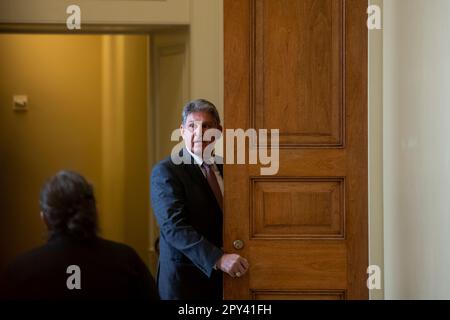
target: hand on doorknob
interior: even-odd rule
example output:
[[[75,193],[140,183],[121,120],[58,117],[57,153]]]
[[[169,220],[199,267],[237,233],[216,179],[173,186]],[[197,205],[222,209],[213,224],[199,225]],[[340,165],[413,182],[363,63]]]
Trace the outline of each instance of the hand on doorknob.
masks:
[[[249,265],[248,261],[244,258],[237,254],[225,254],[216,262],[216,267],[224,272],[228,274],[232,277],[239,277],[243,275],[248,271]]]

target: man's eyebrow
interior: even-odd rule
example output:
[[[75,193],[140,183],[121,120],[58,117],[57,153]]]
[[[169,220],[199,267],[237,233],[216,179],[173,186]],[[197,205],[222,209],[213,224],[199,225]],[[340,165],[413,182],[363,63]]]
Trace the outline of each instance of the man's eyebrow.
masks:
[[[190,120],[192,121],[187,121],[188,124],[195,123],[207,123],[207,124],[211,123],[215,123],[214,121],[210,121],[194,120],[195,121]]]

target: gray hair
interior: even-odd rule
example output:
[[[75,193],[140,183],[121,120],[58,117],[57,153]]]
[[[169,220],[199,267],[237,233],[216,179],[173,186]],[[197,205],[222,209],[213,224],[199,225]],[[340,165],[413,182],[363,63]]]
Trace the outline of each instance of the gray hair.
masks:
[[[188,102],[183,108],[182,117],[182,124],[185,125],[188,115],[195,112],[206,112],[211,114],[217,123],[217,125],[220,125],[220,117],[218,112],[214,104],[204,99],[199,99]]]

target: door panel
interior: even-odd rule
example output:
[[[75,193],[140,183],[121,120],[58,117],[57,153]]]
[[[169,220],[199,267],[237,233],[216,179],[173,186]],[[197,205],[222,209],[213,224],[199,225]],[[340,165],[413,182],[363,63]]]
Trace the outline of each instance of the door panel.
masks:
[[[368,265],[367,200],[367,44],[366,12],[367,1],[359,0],[224,0],[225,34],[225,129],[280,129],[280,167],[276,176],[260,176],[260,165],[224,165],[225,185],[224,244],[226,252],[237,252],[250,260],[250,270],[243,278],[233,279],[226,276],[224,282],[224,297],[228,299],[367,299],[366,270]],[[246,243],[241,250],[234,249],[232,243],[239,238]]]
[[[280,145],[299,146],[342,145],[343,138],[342,134],[343,114],[342,106],[343,78],[342,48],[343,40],[343,1],[291,0],[272,1],[256,0],[253,4],[254,17],[250,32],[253,36],[251,46],[255,48],[253,73],[254,89],[254,108],[251,120],[255,119],[254,128],[280,128]]]
[[[254,197],[250,200],[250,215],[251,227],[250,234],[252,238],[306,239],[311,238],[344,238],[344,232],[344,179],[338,179],[276,178],[251,178],[250,194]]]

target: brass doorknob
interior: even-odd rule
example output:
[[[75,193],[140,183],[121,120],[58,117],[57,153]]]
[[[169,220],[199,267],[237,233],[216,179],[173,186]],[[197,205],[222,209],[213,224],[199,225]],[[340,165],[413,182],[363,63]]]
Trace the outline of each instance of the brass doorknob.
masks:
[[[241,240],[235,240],[233,243],[234,248],[238,250],[242,249],[244,246],[244,242]]]

